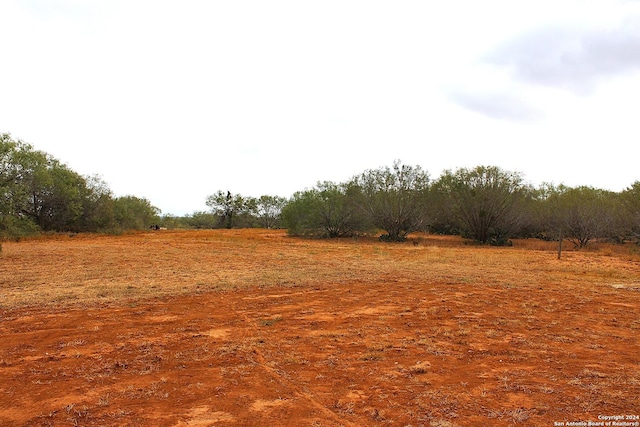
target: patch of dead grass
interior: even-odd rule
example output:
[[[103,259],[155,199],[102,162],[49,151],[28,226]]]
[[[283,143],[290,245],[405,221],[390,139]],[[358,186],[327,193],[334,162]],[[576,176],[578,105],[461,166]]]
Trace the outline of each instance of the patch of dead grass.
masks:
[[[208,230],[34,239],[8,244],[0,264],[1,311],[0,378],[0,424],[19,425],[79,423],[89,425],[276,425],[284,418],[297,425],[429,425],[452,426],[483,425],[546,425],[565,418],[583,417],[585,413],[621,412],[639,404],[640,378],[636,357],[639,266],[621,255],[571,251],[557,261],[554,248],[487,248],[464,245],[459,238],[423,236],[418,245],[381,243],[372,239],[324,241],[289,238],[283,231],[251,230]],[[35,420],[30,414],[42,410],[47,417]]]
[[[605,258],[596,251],[568,252],[563,260],[555,260],[553,248],[536,241],[521,241],[512,248],[469,247],[456,237],[420,236],[420,246],[382,243],[371,239],[310,240],[287,237],[285,230],[190,230],[134,233],[119,236],[81,235],[72,238],[65,235],[5,243],[0,266],[0,285],[4,307],[55,305],[109,304],[164,296],[230,290],[249,287],[297,286],[321,286],[328,283],[374,282],[385,276],[390,284],[423,283],[425,279],[447,283],[513,287],[534,286],[541,282],[572,280],[578,275],[581,282],[638,286],[637,268],[630,268],[625,254],[617,247]],[[438,317],[442,307],[434,306],[420,312],[424,317]],[[531,310],[539,308],[530,302]]]

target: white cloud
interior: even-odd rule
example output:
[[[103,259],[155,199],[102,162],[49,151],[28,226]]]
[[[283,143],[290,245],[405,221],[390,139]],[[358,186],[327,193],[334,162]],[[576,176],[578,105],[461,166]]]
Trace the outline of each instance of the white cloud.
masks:
[[[524,82],[566,88],[580,94],[588,94],[594,91],[599,81],[622,74],[640,71],[640,32],[637,19],[636,26],[626,23],[611,29],[587,29],[556,27],[544,27],[528,33],[498,48],[487,56],[486,60],[498,66],[507,66],[514,77]]]

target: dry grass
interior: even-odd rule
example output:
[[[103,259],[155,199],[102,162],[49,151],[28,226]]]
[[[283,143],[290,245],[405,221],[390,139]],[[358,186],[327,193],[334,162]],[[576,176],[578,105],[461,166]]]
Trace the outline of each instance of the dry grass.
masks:
[[[382,243],[372,239],[323,241],[289,238],[284,231],[252,230],[146,232],[120,236],[61,236],[5,243],[0,266],[0,425],[234,425],[401,426],[552,425],[554,421],[591,419],[600,414],[631,413],[640,406],[639,312],[640,264],[633,247],[601,246],[585,252],[569,251],[558,261],[553,243],[520,240],[508,248],[476,247],[452,237],[419,236],[419,245]]]
[[[499,248],[468,246],[458,237],[420,236],[420,245],[380,243],[374,240],[307,240],[287,237],[284,231],[250,230],[193,231],[142,232],[122,236],[64,235],[6,243],[0,263],[0,288],[3,294],[2,307],[115,303],[163,296],[252,287],[299,286],[377,282],[382,278],[392,283],[434,281],[455,284],[518,286],[534,286],[538,283],[574,280],[596,284],[618,284],[622,286],[638,286],[637,271],[628,264],[640,262],[632,248],[609,245],[585,252],[567,251],[561,261],[555,260],[554,243],[534,240],[517,241],[514,248]],[[518,274],[509,274],[516,265]],[[605,256],[608,262],[598,262]]]

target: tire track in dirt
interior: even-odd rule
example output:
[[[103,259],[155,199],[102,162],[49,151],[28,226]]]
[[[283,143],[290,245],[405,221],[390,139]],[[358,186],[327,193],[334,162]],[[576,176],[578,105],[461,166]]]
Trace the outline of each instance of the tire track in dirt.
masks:
[[[270,366],[262,353],[257,348],[253,348],[253,353],[259,366],[272,378],[291,389],[294,395],[308,402],[312,407],[316,409],[328,419],[337,423],[342,426],[358,427],[358,424],[353,423],[345,419],[327,407],[315,398],[314,395],[301,389],[274,368]],[[255,337],[259,335],[256,327],[251,325],[256,323],[246,314],[246,310],[238,309],[237,304],[234,304],[231,309],[242,318],[248,327],[243,330],[243,335],[248,336]],[[316,290],[312,291],[296,292],[285,294],[268,295],[264,297],[271,299],[282,297],[291,297],[297,295],[302,295],[306,296],[311,293],[317,293],[322,291]],[[258,400],[258,404],[255,409],[259,410],[266,406]],[[263,297],[244,297],[243,300],[260,299]]]
[[[640,372],[638,368],[638,301],[635,291],[551,285],[547,288],[408,283],[375,283],[299,288],[276,287],[152,300],[126,306],[79,309],[5,312],[0,322],[0,424],[12,426],[57,425],[161,425],[177,427],[223,425],[395,425],[543,425],[564,418],[584,419],[599,410],[622,411],[638,407]]]

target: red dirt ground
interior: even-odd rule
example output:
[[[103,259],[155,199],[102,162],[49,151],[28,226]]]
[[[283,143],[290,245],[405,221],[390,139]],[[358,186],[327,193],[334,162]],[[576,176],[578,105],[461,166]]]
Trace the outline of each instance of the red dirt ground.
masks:
[[[0,288],[8,303],[0,303],[0,426],[470,426],[552,426],[571,421],[600,421],[598,416],[640,416],[640,315],[640,262],[620,256],[567,251],[563,260],[556,260],[554,250],[507,249],[452,246],[448,240],[420,240],[417,245],[351,241],[331,242],[291,239],[282,232],[254,231],[171,232],[115,237],[90,237],[5,243],[0,265]],[[67,290],[53,304],[36,300],[37,289],[62,289],[60,276],[76,293]],[[90,290],[98,282],[129,285],[133,295]],[[186,259],[201,260],[206,254],[226,260],[207,269],[189,264]],[[165,267],[130,260],[138,250],[165,262]],[[101,268],[113,260],[113,271],[88,266],[102,247]],[[158,296],[148,295],[148,284],[155,283]],[[187,265],[176,280],[177,263]],[[236,276],[249,283],[245,287],[232,280]],[[207,285],[202,277],[216,277]],[[161,288],[162,276],[170,288]],[[180,255],[168,249],[181,247]],[[181,291],[172,283],[185,284]]]

